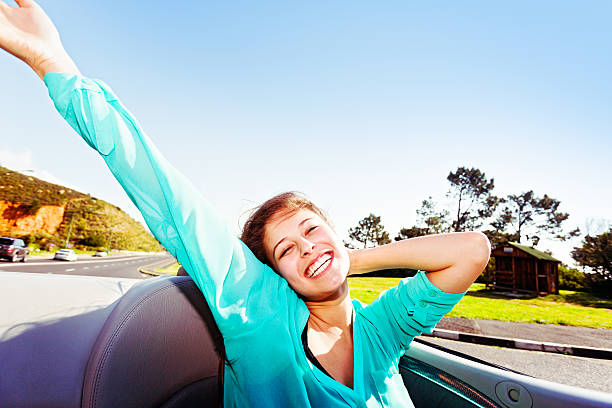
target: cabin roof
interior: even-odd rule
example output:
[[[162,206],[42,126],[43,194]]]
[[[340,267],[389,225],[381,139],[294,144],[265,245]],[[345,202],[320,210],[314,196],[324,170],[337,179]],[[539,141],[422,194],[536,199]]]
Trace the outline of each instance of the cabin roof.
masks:
[[[527,253],[539,259],[552,261],[561,262],[547,253],[543,252],[531,247],[514,242],[508,242],[507,244],[522,250]]]

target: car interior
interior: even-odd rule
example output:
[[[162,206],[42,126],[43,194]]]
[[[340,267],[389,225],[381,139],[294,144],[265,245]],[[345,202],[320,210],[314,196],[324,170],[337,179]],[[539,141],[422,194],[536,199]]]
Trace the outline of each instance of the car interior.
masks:
[[[81,276],[3,272],[0,276],[0,304],[4,313],[0,314],[0,407],[167,407],[222,407],[223,342],[205,300],[189,276],[165,276],[142,280]],[[610,395],[540,380],[448,352],[415,340],[400,363],[399,367],[415,407],[593,407],[612,406]]]

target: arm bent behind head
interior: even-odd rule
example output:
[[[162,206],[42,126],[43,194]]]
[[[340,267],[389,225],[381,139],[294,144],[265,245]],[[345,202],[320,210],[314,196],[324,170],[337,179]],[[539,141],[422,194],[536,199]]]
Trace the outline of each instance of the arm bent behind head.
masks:
[[[459,232],[461,233],[438,234],[408,239],[373,248],[356,250],[351,253],[351,269],[349,274],[360,274],[382,269],[407,268],[429,271],[427,276],[434,285],[446,292],[457,293],[466,291],[484,269],[488,262],[491,249],[488,238],[480,232]]]

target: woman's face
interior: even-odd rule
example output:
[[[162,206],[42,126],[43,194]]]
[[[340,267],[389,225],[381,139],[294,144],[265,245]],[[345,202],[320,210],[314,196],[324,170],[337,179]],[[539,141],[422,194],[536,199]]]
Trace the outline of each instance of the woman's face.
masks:
[[[285,215],[274,216],[267,222],[264,237],[264,245],[266,253],[276,271],[285,278],[291,287],[304,298],[311,301],[331,299],[342,294],[347,290],[345,282],[350,265],[348,251],[328,224],[321,218],[309,210],[302,209]]]

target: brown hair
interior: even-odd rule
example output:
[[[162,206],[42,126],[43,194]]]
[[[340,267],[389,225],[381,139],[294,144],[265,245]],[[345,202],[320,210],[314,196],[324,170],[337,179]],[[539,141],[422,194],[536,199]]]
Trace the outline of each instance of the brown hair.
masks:
[[[302,209],[306,209],[311,211],[323,219],[329,225],[331,225],[323,211],[302,194],[297,192],[287,192],[276,195],[254,209],[244,225],[240,239],[244,242],[258,259],[271,267],[273,267],[265,252],[264,243],[265,228],[270,219],[277,215],[288,215]]]

